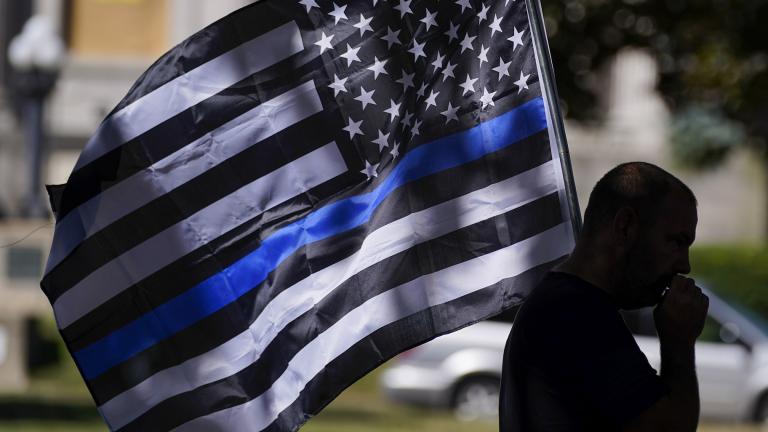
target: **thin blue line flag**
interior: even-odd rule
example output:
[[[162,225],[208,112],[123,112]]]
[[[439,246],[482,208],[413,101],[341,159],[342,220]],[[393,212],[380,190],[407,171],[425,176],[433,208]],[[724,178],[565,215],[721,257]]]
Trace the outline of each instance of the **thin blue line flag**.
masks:
[[[536,279],[573,248],[573,234],[559,153],[550,126],[557,114],[549,112],[540,72],[550,59],[537,58],[527,7],[522,0],[336,0],[261,0],[205,28],[165,54],[142,75],[87,143],[68,181],[52,197],[57,223],[42,286],[52,305],[57,325],[106,423],[113,430],[244,431],[295,431],[353,382],[398,353],[433,338],[497,314],[520,303]]]

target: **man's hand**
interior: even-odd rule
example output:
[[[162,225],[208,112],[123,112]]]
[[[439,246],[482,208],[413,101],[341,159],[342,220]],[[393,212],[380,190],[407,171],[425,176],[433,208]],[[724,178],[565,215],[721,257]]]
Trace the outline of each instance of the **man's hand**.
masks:
[[[707,314],[709,299],[695,284],[694,280],[677,274],[672,280],[668,292],[654,310],[655,323],[661,344],[690,345],[695,344],[695,339],[701,334]]]
[[[695,341],[702,331],[707,314],[709,300],[695,284],[692,279],[681,276],[674,276],[668,291],[654,311],[654,316],[661,347],[661,377],[670,389],[670,394],[664,397],[624,428],[624,432],[695,431],[698,423],[700,408],[698,385],[695,370]]]

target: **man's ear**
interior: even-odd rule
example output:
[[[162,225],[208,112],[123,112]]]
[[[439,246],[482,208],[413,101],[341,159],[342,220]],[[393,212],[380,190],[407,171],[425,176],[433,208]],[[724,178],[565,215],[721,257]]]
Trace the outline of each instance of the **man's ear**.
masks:
[[[623,207],[618,210],[613,219],[611,230],[612,237],[618,246],[628,246],[634,243],[639,235],[640,221],[636,210],[630,207]]]

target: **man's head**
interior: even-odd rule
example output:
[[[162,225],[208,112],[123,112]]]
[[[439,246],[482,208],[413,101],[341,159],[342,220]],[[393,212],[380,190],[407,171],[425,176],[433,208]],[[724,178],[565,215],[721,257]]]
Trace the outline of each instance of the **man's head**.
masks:
[[[583,231],[580,243],[585,242],[590,247],[600,248],[611,264],[611,283],[609,289],[622,308],[629,309],[657,304],[674,275],[690,273],[688,250],[694,240],[697,221],[696,198],[690,189],[676,177],[654,165],[641,162],[632,162],[620,165],[608,172],[597,184],[591,194],[585,214]]]

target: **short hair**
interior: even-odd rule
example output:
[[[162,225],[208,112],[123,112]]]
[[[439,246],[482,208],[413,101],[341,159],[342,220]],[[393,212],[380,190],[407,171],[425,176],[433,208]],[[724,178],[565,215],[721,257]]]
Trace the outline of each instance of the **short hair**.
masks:
[[[602,224],[611,222],[621,208],[628,207],[632,208],[638,213],[641,223],[647,226],[656,220],[657,211],[673,186],[679,188],[690,200],[693,205],[698,205],[694,194],[687,185],[670,173],[655,165],[644,162],[627,162],[619,165],[608,172],[598,181],[590,195],[584,218],[583,231],[587,234],[595,233]]]

